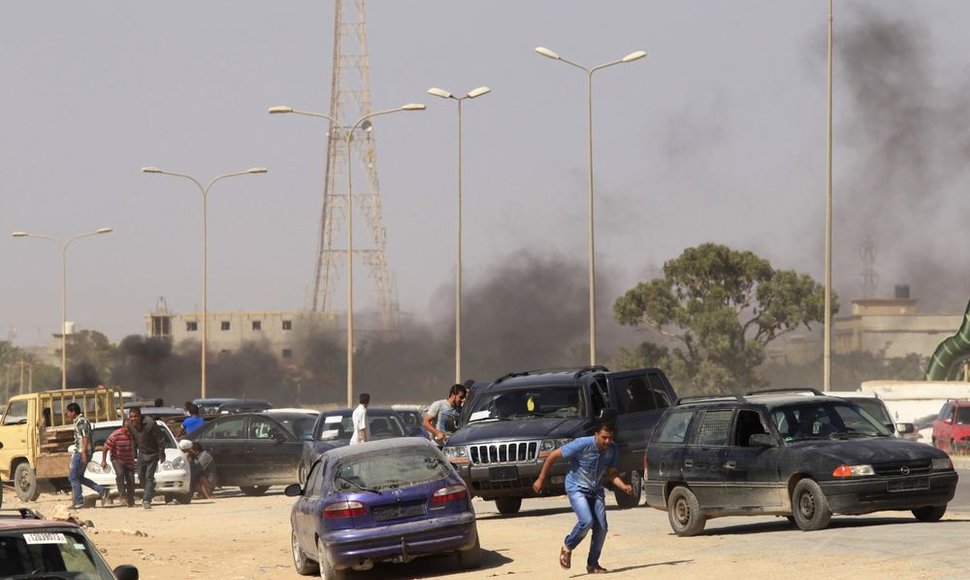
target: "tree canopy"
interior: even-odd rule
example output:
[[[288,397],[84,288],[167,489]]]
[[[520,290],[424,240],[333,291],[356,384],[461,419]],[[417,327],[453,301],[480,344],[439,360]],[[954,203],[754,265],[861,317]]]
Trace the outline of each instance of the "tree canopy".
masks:
[[[790,270],[775,270],[767,260],[749,251],[737,251],[723,245],[708,243],[687,249],[678,257],[664,264],[664,277],[637,284],[614,303],[614,318],[623,325],[645,327],[659,332],[671,346],[645,343],[633,350],[622,349],[615,362],[624,367],[651,365],[663,367],[670,376],[694,392],[742,392],[763,384],[754,371],[764,360],[765,346],[773,340],[801,326],[808,327],[824,317],[824,288],[809,276]],[[838,309],[833,298],[833,312]]]

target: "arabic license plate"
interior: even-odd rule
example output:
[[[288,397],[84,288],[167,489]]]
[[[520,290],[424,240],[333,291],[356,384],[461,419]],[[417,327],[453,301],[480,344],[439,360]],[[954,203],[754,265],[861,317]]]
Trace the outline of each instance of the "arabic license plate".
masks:
[[[489,467],[489,478],[490,482],[504,482],[517,481],[519,478],[516,466],[498,466],[498,467]]]
[[[50,532],[46,533],[24,533],[23,536],[25,543],[29,545],[38,544],[67,544],[67,539],[63,533],[57,533]]]
[[[406,504],[385,506],[374,508],[372,513],[375,521],[385,521],[425,515],[425,506],[422,502],[416,504]]]
[[[909,491],[928,490],[930,487],[929,477],[914,477],[916,478],[897,479],[888,482],[888,492],[900,492]]]

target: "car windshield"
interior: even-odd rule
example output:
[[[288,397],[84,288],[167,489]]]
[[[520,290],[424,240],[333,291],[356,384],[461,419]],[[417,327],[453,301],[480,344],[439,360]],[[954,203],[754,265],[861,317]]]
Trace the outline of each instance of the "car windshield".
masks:
[[[778,407],[772,411],[772,417],[776,427],[786,441],[794,441],[814,439],[869,437],[882,436],[891,437],[892,433],[883,425],[865,410],[848,402],[823,402],[819,403],[795,404]]]
[[[79,531],[73,530],[62,530],[56,531],[37,529],[11,532],[0,532],[0,578],[17,577],[68,578],[84,580],[109,580],[114,577],[103,561]]]
[[[956,410],[956,424],[970,424],[970,406],[959,406]]]
[[[475,398],[467,416],[467,422],[490,420],[504,420],[531,417],[576,417],[585,416],[585,404],[582,389],[576,386],[547,386],[539,388],[534,386],[515,390],[505,390],[483,394]]]
[[[328,413],[324,412],[319,419],[320,423],[320,431],[317,439],[323,441],[335,441],[350,440],[353,433],[352,413]],[[401,421],[397,416],[368,413],[367,421],[371,439],[374,440],[405,436],[405,429]]]
[[[350,492],[369,489],[375,490],[422,484],[440,480],[449,475],[448,462],[431,450],[411,449],[403,449],[388,453],[371,453],[347,459],[334,467],[334,488],[341,491]]]
[[[887,424],[891,425],[893,423],[892,419],[888,414],[884,405],[881,400],[874,398],[856,398],[851,400],[851,401],[865,410],[873,417],[883,424]]]

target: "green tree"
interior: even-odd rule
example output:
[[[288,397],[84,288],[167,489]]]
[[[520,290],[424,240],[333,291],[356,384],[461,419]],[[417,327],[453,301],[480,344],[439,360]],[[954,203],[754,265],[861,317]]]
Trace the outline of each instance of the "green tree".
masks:
[[[755,370],[764,360],[765,346],[773,340],[801,326],[807,327],[823,318],[824,291],[822,287],[809,276],[790,270],[774,270],[768,260],[747,251],[737,251],[722,245],[709,243],[684,250],[680,256],[664,264],[664,277],[640,283],[614,303],[614,316],[620,324],[651,328],[671,342],[670,347],[646,343],[633,350],[621,350],[615,361],[621,366],[657,365],[663,368],[688,391],[704,393],[741,392],[763,385]],[[833,311],[838,309],[833,299]]]

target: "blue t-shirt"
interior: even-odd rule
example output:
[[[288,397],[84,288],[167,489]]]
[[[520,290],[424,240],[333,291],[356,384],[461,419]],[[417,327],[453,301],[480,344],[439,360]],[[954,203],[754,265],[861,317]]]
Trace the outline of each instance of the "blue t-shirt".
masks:
[[[183,420],[181,425],[186,435],[191,433],[203,426],[204,422],[204,418],[197,416],[190,416]]]
[[[602,490],[601,479],[606,470],[611,467],[618,468],[618,450],[616,444],[611,442],[601,453],[596,445],[594,436],[588,436],[573,440],[561,448],[562,456],[570,462],[570,467],[565,479],[565,489],[567,493],[577,491],[585,493],[594,493]]]

